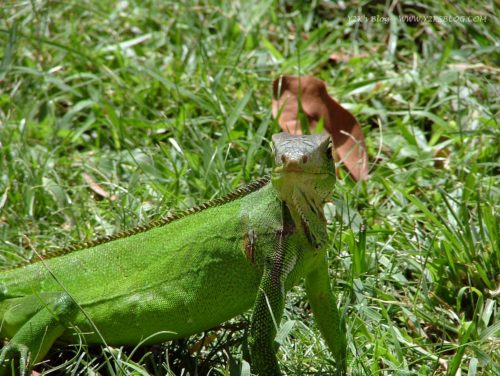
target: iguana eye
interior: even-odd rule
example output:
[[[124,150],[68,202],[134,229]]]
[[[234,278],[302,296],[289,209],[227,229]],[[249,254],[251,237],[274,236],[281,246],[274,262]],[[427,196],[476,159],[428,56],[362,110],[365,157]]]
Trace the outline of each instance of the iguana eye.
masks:
[[[332,160],[333,158],[332,149],[332,145],[331,142],[327,149],[326,154],[328,160]]]

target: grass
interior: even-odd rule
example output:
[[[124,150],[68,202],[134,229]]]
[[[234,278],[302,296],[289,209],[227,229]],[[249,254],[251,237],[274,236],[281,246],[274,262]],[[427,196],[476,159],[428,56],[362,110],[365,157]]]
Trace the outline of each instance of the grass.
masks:
[[[326,81],[331,94],[354,113],[363,126],[372,164],[370,180],[356,184],[347,177],[339,181],[332,205],[328,207],[332,244],[330,251],[332,282],[345,315],[349,345],[348,367],[352,375],[492,375],[500,373],[498,302],[500,278],[499,209],[500,205],[498,99],[498,23],[493,2],[473,5],[466,2],[404,1],[385,4],[378,2],[322,2],[260,1],[256,2],[188,1],[14,1],[4,0],[0,13],[0,265],[8,265],[33,256],[33,248],[46,253],[69,244],[144,223],[175,208],[183,209],[227,192],[270,171],[270,137],[279,128],[271,118],[271,82],[281,74],[313,75]],[[38,372],[120,374],[249,375],[245,362],[247,314],[217,330],[174,343],[131,349],[60,345],[54,348]],[[289,293],[280,333],[279,358],[283,371],[290,375],[326,375],[335,372],[334,362],[314,325],[301,285]],[[402,20],[399,15],[460,16],[469,18],[441,22]],[[212,343],[194,353],[203,337]],[[329,56],[341,53],[349,58],[330,61]]]

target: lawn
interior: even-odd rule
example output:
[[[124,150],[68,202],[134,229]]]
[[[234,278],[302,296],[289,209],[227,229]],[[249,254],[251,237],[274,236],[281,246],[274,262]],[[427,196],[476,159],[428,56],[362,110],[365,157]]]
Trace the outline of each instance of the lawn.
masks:
[[[500,375],[499,303],[500,285],[500,128],[498,124],[499,72],[499,21],[493,0],[476,5],[463,1],[328,2],[258,1],[102,1],[0,0],[0,265],[7,266],[35,257],[34,248],[44,255],[65,246],[122,230],[217,197],[270,172],[271,163],[270,138],[280,128],[271,115],[272,81],[283,74],[316,76],[326,82],[329,93],[356,116],[364,131],[370,162],[370,179],[357,183],[341,170],[332,202],[327,209],[331,240],[329,248],[331,280],[345,318],[348,341],[348,369],[352,375]],[[54,347],[37,371],[73,374],[250,375],[244,360],[249,312],[214,330],[185,340],[160,345],[125,348],[62,344]],[[279,362],[287,375],[331,375],[336,365],[315,325],[301,284],[289,293],[279,333]]]

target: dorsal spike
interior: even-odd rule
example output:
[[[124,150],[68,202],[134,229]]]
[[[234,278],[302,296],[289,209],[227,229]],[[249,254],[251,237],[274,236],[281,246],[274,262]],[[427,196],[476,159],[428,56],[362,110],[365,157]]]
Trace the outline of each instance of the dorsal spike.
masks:
[[[207,209],[218,206],[233,201],[257,190],[267,184],[270,180],[270,176],[265,176],[222,197],[216,198],[186,210],[169,214],[165,217],[153,220],[147,224],[141,225],[92,240],[86,241],[71,245],[43,256],[44,261],[45,260],[90,248],[121,238],[127,237],[169,224],[174,221]],[[39,259],[35,259],[30,261],[23,261],[10,266],[0,267],[0,271],[5,271],[25,266],[39,261]]]

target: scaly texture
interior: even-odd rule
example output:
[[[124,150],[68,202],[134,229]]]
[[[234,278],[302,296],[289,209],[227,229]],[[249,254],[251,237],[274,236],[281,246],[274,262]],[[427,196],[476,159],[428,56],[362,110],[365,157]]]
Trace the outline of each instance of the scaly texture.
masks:
[[[327,241],[322,205],[333,188],[335,179],[328,138],[324,136],[294,136],[280,134],[272,137],[277,158],[270,185],[266,177],[221,199],[215,200],[177,216],[172,217],[107,238],[73,247],[73,251],[46,260],[0,272],[0,305],[1,335],[10,339],[0,352],[0,365],[9,357],[19,357],[21,373],[43,358],[56,340],[76,343],[75,326],[88,343],[106,343],[111,345],[136,344],[147,338],[148,343],[160,342],[193,334],[213,327],[245,311],[254,305],[250,342],[253,372],[262,376],[280,374],[273,341],[282,315],[286,291],[305,277],[310,301],[325,339],[336,358],[342,374],[345,354],[343,334],[335,301],[330,289],[323,244]]]
[[[165,217],[152,221],[145,225],[140,225],[133,228],[122,231],[106,236],[92,240],[83,242],[66,247],[54,252],[49,253],[43,256],[43,260],[61,256],[77,251],[97,246],[111,241],[130,236],[153,229],[154,228],[164,226],[174,221],[212,207],[219,206],[244,196],[260,188],[269,182],[270,176],[265,176],[243,187],[239,188],[225,196],[211,200],[186,210],[170,214]],[[21,267],[41,260],[37,257],[36,259],[23,261],[6,267],[0,267],[0,272]]]

